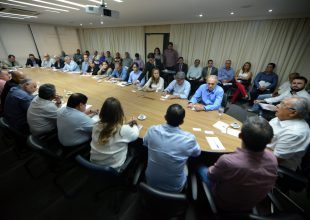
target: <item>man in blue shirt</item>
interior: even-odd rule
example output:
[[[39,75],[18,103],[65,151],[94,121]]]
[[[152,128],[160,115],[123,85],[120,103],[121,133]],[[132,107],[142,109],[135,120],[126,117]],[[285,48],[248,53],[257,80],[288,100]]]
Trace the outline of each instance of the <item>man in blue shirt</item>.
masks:
[[[63,71],[68,72],[68,71],[73,72],[79,72],[80,70],[80,68],[77,63],[72,60],[69,56],[66,56],[65,59],[65,66],[63,67]]]
[[[230,88],[231,88],[234,77],[235,72],[233,68],[231,66],[231,60],[226,60],[225,62],[225,66],[221,67],[218,72],[218,77],[219,85],[223,87],[224,91],[226,91]]]
[[[112,73],[108,78],[109,79],[111,79],[121,81],[126,81],[127,77],[127,72],[126,68],[123,68],[121,63],[117,62],[116,64],[115,62],[115,68]]]
[[[4,107],[4,118],[7,123],[14,128],[25,134],[29,134],[29,128],[27,122],[27,111],[33,98],[32,94],[36,91],[37,87],[37,86],[36,82],[35,82],[30,79],[23,79],[19,82],[19,86],[15,87],[12,87],[6,98],[5,104]]]
[[[207,83],[200,86],[191,99],[188,105],[188,107],[194,110],[199,111],[205,111],[216,110],[220,108],[222,101],[224,92],[222,88],[221,87],[217,85],[217,77],[214,75],[210,75],[207,79]],[[199,103],[199,99],[201,103],[200,105]]]
[[[254,100],[256,100],[258,96],[259,95],[264,94],[268,94],[272,93],[275,89],[277,85],[278,81],[278,75],[275,73],[273,71],[276,66],[274,63],[269,63],[267,66],[265,71],[263,72],[258,73],[255,78],[253,84],[254,84],[252,89],[250,93],[251,100],[250,103],[253,104]]]
[[[177,72],[175,76],[175,80],[172,81],[167,87],[164,91],[163,94],[165,97],[168,93],[171,94],[168,98],[169,99],[187,99],[191,89],[191,87],[190,83],[186,80],[185,79],[185,73],[183,72]]]
[[[89,65],[89,58],[87,54],[85,54],[83,55],[82,70],[81,68],[82,73],[86,73],[88,69]]]
[[[148,147],[148,160],[146,172],[146,182],[152,187],[169,192],[180,192],[184,188],[186,181],[186,174],[184,170],[187,159],[192,156],[195,157],[199,156],[201,152],[200,147],[196,140],[195,136],[189,132],[183,131],[179,126],[184,122],[185,114],[183,107],[178,104],[174,104],[168,107],[165,117],[167,124],[151,126],[148,130],[143,140],[143,144]]]

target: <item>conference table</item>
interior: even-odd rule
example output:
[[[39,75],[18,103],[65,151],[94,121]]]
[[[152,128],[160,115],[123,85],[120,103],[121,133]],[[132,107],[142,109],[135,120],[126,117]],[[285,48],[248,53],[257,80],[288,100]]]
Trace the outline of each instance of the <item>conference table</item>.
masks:
[[[166,123],[164,118],[167,108],[172,104],[177,103],[184,107],[186,111],[184,122],[180,127],[184,130],[194,134],[202,150],[208,152],[216,152],[223,153],[234,152],[236,148],[241,146],[241,142],[236,133],[238,129],[234,129],[234,136],[230,132],[226,133],[225,130],[216,128],[213,125],[220,120],[228,125],[235,122],[241,125],[241,122],[225,114],[220,117],[218,111],[198,112],[187,108],[188,101],[179,99],[165,100],[161,98],[162,93],[158,92],[146,92],[139,90],[135,85],[125,86],[121,86],[117,83],[108,82],[103,79],[95,79],[94,76],[87,76],[76,73],[65,73],[51,69],[35,67],[37,68],[27,68],[19,69],[29,78],[37,82],[41,85],[45,83],[50,83],[56,85],[57,94],[63,96],[63,102],[67,102],[68,94],[77,92],[85,94],[88,98],[87,104],[92,105],[92,109],[100,109],[106,98],[110,97],[114,97],[120,100],[127,120],[129,121],[132,117],[138,117],[141,113],[146,116],[146,120],[138,120],[138,124],[143,126],[140,132],[140,137],[143,137],[150,126]],[[212,148],[205,137],[217,137],[223,145],[225,149],[220,149]],[[233,131],[232,128],[226,128],[226,131]],[[169,147],[169,142],[166,146]]]

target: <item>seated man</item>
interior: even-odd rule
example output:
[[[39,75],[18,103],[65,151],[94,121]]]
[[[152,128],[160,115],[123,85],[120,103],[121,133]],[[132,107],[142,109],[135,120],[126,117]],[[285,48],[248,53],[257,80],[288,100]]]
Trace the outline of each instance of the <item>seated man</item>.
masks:
[[[259,103],[267,103],[272,104],[281,102],[283,99],[294,96],[297,96],[306,98],[310,104],[310,96],[308,92],[305,89],[308,80],[304,77],[300,76],[301,77],[296,77],[292,82],[289,90],[287,90],[281,93],[281,95],[275,97],[267,98],[266,98],[262,100],[259,99],[254,101],[255,104],[251,107],[253,108],[248,109],[248,111],[253,112],[255,112],[259,110],[260,108]],[[257,97],[259,98],[265,95],[261,95]]]
[[[82,73],[87,73],[89,65],[89,58],[87,54],[84,54],[83,57],[83,61],[81,65],[81,69]]]
[[[97,75],[97,74],[99,70],[99,65],[95,63],[95,62],[91,60],[90,62],[89,60],[89,67],[88,65],[87,73],[91,75]]]
[[[177,72],[175,76],[175,80],[172,81],[167,87],[164,91],[163,94],[164,96],[168,94],[168,93],[172,95],[169,95],[168,99],[187,99],[191,89],[191,86],[189,82],[185,80],[185,73],[183,72]]]
[[[5,83],[4,87],[1,94],[1,100],[0,113],[3,113],[4,106],[6,98],[7,95],[12,87],[15,87],[19,85],[20,80],[24,79],[25,77],[25,75],[21,72],[17,71],[13,71],[12,73],[11,71],[11,79]]]
[[[222,88],[221,87],[217,85],[217,76],[213,75],[212,75],[207,78],[207,82],[203,85],[201,85],[190,100],[188,106],[188,107],[193,109],[197,111],[205,111],[216,110],[220,108],[221,106],[222,101],[224,92]],[[197,104],[200,99],[201,104]]]
[[[84,94],[78,93],[74,93],[68,98],[67,106],[60,109],[57,113],[57,120],[58,136],[60,143],[64,146],[69,147],[78,145],[86,142],[91,139],[92,129],[95,122],[87,115],[93,112],[90,110],[86,111],[86,106],[88,98]]]
[[[61,56],[54,56],[55,60],[55,62],[52,67],[54,67],[56,69],[62,69],[64,66],[64,61],[59,57]]]
[[[200,67],[200,61],[201,60],[197,59],[194,61],[194,65],[191,65],[187,73],[187,78],[191,85],[191,94],[192,94],[196,91],[200,84],[199,82],[201,78],[202,74],[202,67]]]
[[[16,59],[14,55],[10,54],[9,56],[8,54],[8,61],[4,63],[4,67],[6,68],[10,68],[8,69],[16,67],[19,68],[17,67],[22,67],[22,64],[21,66],[17,60],[16,62]]]
[[[213,193],[216,205],[220,210],[233,212],[244,211],[249,211],[258,203],[265,198],[267,194],[273,187],[277,178],[277,161],[274,155],[270,152],[265,150],[266,146],[271,140],[273,136],[273,130],[266,120],[261,117],[254,116],[247,119],[243,124],[239,138],[242,140],[241,147],[237,149],[234,153],[222,155],[212,167],[201,167],[198,171],[203,181],[209,185]]]
[[[275,89],[277,85],[278,81],[278,75],[275,73],[273,71],[276,65],[273,63],[269,63],[267,66],[265,71],[263,72],[258,73],[254,79],[253,83],[253,87],[250,93],[251,103],[252,105],[255,99],[257,99],[258,95],[263,94],[271,94]]]
[[[73,72],[79,72],[80,70],[80,68],[76,62],[72,60],[69,56],[66,56],[64,60],[64,64],[65,64],[63,68],[63,71],[68,72],[68,71]]]
[[[122,65],[123,67],[128,68],[133,64],[133,60],[130,56],[129,52],[125,52],[125,57],[123,58]]]
[[[41,59],[36,58],[34,55],[35,54],[29,54],[29,58],[27,60],[25,65],[27,66],[25,67],[41,67]]]
[[[56,134],[56,125],[57,113],[58,109],[61,105],[61,100],[59,96],[56,96],[56,90],[54,85],[50,84],[42,84],[39,88],[38,96],[33,99],[28,109],[27,114],[27,120],[29,125],[30,131],[34,136],[41,136],[55,131]],[[55,104],[52,100],[56,100]]]
[[[174,68],[175,71],[178,72],[184,72],[186,75],[188,71],[188,66],[185,62],[184,64],[184,60],[183,57],[179,57],[177,61],[177,63]]]
[[[80,66],[82,63],[83,57],[81,53],[80,49],[77,49],[75,54],[73,56],[73,60]]]
[[[32,94],[36,91],[37,87],[37,86],[36,82],[35,82],[30,79],[24,79],[20,81],[19,86],[11,88],[11,89],[6,98],[6,100],[4,106],[4,118],[7,123],[14,128],[25,134],[29,134],[29,128],[27,122],[27,111],[31,102],[33,98]]]
[[[271,149],[278,160],[279,165],[282,165],[294,171],[300,166],[302,158],[305,154],[310,142],[310,130],[308,125],[305,119],[309,113],[309,101],[304,98],[300,97],[291,97],[283,100],[277,107],[276,113],[276,117],[269,122],[272,127],[274,132],[274,136],[271,143],[267,147]]]
[[[279,87],[275,89],[273,93],[268,97],[264,97],[267,98],[269,98],[278,96],[285,92],[285,91],[290,90],[291,82],[292,84],[293,79],[300,76],[300,74],[295,72],[288,74],[288,81],[286,81],[279,86]],[[270,94],[266,94],[266,96],[268,95]]]
[[[7,72],[9,71],[4,70],[0,70],[0,96],[2,92],[7,81],[11,80],[9,79],[11,78],[9,73]],[[1,101],[0,99],[0,103],[1,105]]]
[[[181,192],[186,184],[186,174],[184,169],[188,157],[196,157],[200,155],[200,147],[194,135],[188,132],[182,130],[178,127],[184,122],[185,114],[183,107],[178,104],[174,104],[168,107],[165,117],[167,124],[151,126],[148,130],[143,140],[143,144],[148,147],[148,160],[146,172],[145,171],[147,185],[168,192]]]
[[[108,76],[108,79],[112,79],[122,81],[126,81],[128,77],[127,76],[127,72],[126,68],[122,67],[122,64],[120,63],[115,63],[115,68],[111,74],[112,75]]]
[[[231,66],[231,60],[226,60],[225,62],[225,66],[221,67],[218,71],[218,77],[219,85],[223,87],[224,91],[227,91],[230,87],[231,89],[232,85],[234,78],[235,73],[234,69]]]
[[[218,69],[217,68],[213,66],[213,60],[209,59],[211,60],[208,60],[208,62],[207,66],[203,68],[202,72],[202,76],[201,81],[204,81],[206,78],[207,77],[211,75],[216,75],[217,77],[218,73]]]
[[[44,67],[48,68],[52,67],[53,63],[54,65],[54,61],[51,57],[50,59],[50,56],[47,52],[45,55],[44,53],[44,57],[42,63],[42,67]]]

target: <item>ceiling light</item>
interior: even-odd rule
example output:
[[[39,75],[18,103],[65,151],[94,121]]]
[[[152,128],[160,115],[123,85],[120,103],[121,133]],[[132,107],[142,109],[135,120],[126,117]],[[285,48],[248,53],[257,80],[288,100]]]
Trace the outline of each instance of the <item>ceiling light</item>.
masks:
[[[124,1],[122,0],[113,0],[116,2],[122,3]]]
[[[30,17],[37,18],[37,16],[24,15],[20,14],[11,13],[5,12],[0,12],[0,15],[15,16],[26,17]]]
[[[88,1],[96,3],[101,5],[103,3],[101,1],[93,0],[88,0]]]
[[[14,0],[7,0],[11,2],[15,2],[17,3],[31,6],[43,8],[55,10],[59,11],[68,12],[70,11],[62,9],[61,9],[50,7],[40,5],[28,3]]]
[[[54,13],[60,13],[60,12],[46,9],[47,10],[43,10],[46,11]]]
[[[271,9],[269,9],[268,12],[270,13],[274,10]]]
[[[84,8],[85,8],[85,5],[80,4],[66,0],[57,0],[55,1],[61,2],[72,5],[78,6]]]
[[[15,4],[8,3],[2,2],[0,2],[0,4],[9,5],[19,7],[26,7],[26,6]]]
[[[84,25],[82,24],[81,22],[80,26]]]
[[[203,17],[203,14],[200,14],[197,16],[202,17]]]
[[[104,22],[102,21],[99,23],[104,24]]]
[[[93,25],[93,23],[91,22],[88,24]]]
[[[234,12],[230,12],[230,15],[234,15]]]
[[[6,15],[0,15],[0,17],[7,18],[19,19],[24,20],[24,18],[22,17],[17,17]]]
[[[56,6],[70,9],[77,10],[81,10],[78,8],[76,8],[68,6],[58,4],[54,3],[52,3],[40,0],[33,0],[31,1],[39,2],[45,4],[53,5]]]

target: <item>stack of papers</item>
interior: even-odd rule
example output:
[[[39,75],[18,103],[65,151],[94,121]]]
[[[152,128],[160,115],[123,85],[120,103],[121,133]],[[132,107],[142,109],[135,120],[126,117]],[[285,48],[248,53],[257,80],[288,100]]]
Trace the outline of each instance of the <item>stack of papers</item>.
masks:
[[[214,137],[206,137],[206,141],[207,140],[209,145],[212,150],[225,150],[225,148],[219,139],[220,138]]]
[[[223,133],[226,133],[226,131],[229,126],[227,123],[220,121],[217,122],[212,126],[218,129]]]

